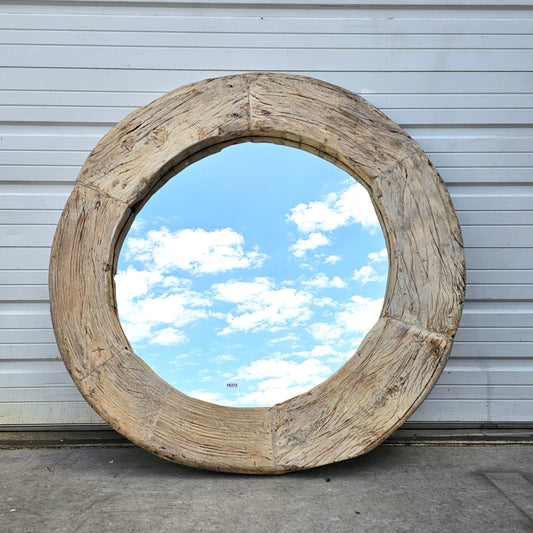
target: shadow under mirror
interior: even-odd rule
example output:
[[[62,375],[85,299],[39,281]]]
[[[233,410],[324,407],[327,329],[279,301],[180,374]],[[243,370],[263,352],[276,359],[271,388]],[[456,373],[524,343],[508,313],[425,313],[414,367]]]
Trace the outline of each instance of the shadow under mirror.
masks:
[[[242,143],[202,159],[177,174],[148,201],[135,220],[122,246],[115,278],[119,318],[134,351],[162,378],[186,395],[220,404],[241,407],[269,406],[305,392],[335,372],[354,353],[367,331],[375,324],[383,305],[388,269],[388,259],[384,237],[368,192],[344,171],[314,155],[294,148],[266,143]]]

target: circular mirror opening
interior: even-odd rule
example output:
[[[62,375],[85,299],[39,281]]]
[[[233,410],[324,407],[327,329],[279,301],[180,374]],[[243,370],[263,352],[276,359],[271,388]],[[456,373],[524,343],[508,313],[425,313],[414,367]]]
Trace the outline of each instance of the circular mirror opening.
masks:
[[[366,333],[378,321],[387,284],[388,258],[383,233],[367,190],[344,171],[311,153],[281,145],[250,142],[231,146],[182,170],[149,199],[129,230],[120,253],[115,281],[120,322],[134,350],[163,380],[192,397],[224,405],[240,407],[270,406],[307,391],[332,374],[352,356]]]

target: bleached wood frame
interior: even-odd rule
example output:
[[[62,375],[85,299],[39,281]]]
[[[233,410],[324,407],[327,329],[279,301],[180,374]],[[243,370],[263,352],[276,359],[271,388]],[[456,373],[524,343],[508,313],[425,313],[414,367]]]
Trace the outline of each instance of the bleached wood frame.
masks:
[[[195,467],[242,473],[277,473],[313,467],[354,457],[376,447],[412,413],[430,391],[444,367],[461,316],[465,286],[464,256],[460,228],[445,185],[421,148],[400,127],[359,96],[322,81],[288,74],[253,73],[206,80],[179,88],[127,116],[103,137],[86,160],[57,228],[50,262],[50,294],[52,318],[58,346],[73,380],[90,405],[119,432],[138,445],[166,459]],[[187,397],[157,376],[133,351],[121,328],[116,309],[114,275],[121,244],[136,214],[155,191],[182,168],[225,147],[245,141],[270,142],[301,148],[328,160],[347,171],[368,189],[385,233],[390,263],[385,303],[379,319],[350,360],[333,375],[308,392],[268,408],[230,408]]]

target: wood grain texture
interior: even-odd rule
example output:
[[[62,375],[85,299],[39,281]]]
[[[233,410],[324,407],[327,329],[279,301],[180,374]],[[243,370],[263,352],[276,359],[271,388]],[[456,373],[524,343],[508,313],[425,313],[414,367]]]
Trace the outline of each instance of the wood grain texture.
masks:
[[[382,223],[389,245],[389,252],[393,257],[390,262],[388,285],[383,313],[429,330],[453,336],[460,320],[465,294],[465,272],[462,235],[453,210],[451,200],[439,175],[425,154],[420,150],[399,162],[372,182],[372,192],[382,216]]]
[[[100,141],[86,161],[56,230],[50,266],[50,298],[54,329],[60,352],[78,388],[94,409],[118,431],[142,447],[166,459],[196,467],[243,473],[279,473],[347,459],[372,449],[404,421],[426,397],[444,367],[460,317],[464,298],[464,259],[460,229],[446,187],[421,149],[403,130],[359,96],[318,80],[283,74],[257,73],[207,80],[178,89],[127,116]],[[120,326],[116,308],[114,273],[121,243],[137,211],[179,169],[226,146],[248,140],[292,145],[310,151],[343,167],[369,190],[383,227],[389,249],[390,271],[383,314],[351,359],[339,371],[311,391],[270,408],[229,408],[190,398],[159,378],[133,351]]]
[[[445,363],[447,354],[451,346],[451,339],[393,319],[381,318],[368,334],[353,357],[332,376],[308,392],[271,408],[276,463],[294,468],[310,467],[350,458],[363,453],[383,440],[418,406],[434,384]]]
[[[129,115],[109,132],[96,146],[87,159],[78,178],[79,183],[95,188],[132,206],[147,199],[152,191],[162,186],[174,173],[196,159],[193,157],[204,150],[206,155],[219,150],[235,139],[250,136],[248,125],[248,88],[249,80],[245,75],[205,81],[199,84],[188,85],[171,92]]]

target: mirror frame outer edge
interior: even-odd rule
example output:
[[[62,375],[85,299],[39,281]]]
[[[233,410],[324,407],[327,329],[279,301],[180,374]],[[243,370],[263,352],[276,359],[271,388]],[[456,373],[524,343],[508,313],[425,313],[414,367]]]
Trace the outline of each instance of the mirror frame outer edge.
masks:
[[[100,140],[83,166],[58,225],[52,249],[49,278],[51,314],[58,347],[69,372],[85,399],[114,429],[139,446],[165,459],[194,467],[238,473],[284,473],[352,458],[373,449],[405,421],[427,396],[445,366],[460,319],[465,295],[465,266],[461,231],[446,186],[421,148],[406,132],[360,96],[328,83],[292,74],[251,73],[206,80],[181,87],[128,115]],[[120,246],[134,218],[151,195],[182,168],[227,146],[245,141],[278,143],[304,149],[338,165],[366,187],[376,208],[386,239],[390,263],[385,302],[379,319],[352,357],[338,371],[310,391],[269,408],[231,408],[191,398],[162,381],[133,351],[118,320],[114,280]]]

